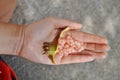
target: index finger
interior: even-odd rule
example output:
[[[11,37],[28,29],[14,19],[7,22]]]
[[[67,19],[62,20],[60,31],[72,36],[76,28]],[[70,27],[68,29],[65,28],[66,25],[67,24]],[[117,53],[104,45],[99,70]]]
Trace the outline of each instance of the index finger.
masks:
[[[92,34],[84,32],[76,31],[70,31],[72,37],[77,40],[80,41],[91,43],[96,43],[103,44],[107,44],[108,42],[108,40],[103,37]]]
[[[82,28],[82,24],[78,23],[68,20],[60,18],[49,17],[51,18],[49,18],[56,26],[56,28],[63,28],[67,26],[71,27],[69,28],[72,29],[81,29]]]

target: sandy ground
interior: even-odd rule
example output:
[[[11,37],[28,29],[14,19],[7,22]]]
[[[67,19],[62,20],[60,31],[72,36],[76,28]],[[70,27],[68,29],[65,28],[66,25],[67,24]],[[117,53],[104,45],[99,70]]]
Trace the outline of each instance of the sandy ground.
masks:
[[[19,78],[19,80],[120,80],[120,31],[120,0],[18,0],[18,2],[17,7],[11,20],[12,23],[25,24],[44,18],[48,16],[54,16],[72,20],[83,24],[84,28],[82,30],[87,32],[97,34],[106,37],[109,41],[110,47],[111,45],[111,49],[108,53],[107,59],[94,61],[87,63],[74,64],[68,65],[54,66],[50,66],[39,64],[33,63],[29,61],[19,57],[13,56],[2,56],[2,57],[15,71]]]

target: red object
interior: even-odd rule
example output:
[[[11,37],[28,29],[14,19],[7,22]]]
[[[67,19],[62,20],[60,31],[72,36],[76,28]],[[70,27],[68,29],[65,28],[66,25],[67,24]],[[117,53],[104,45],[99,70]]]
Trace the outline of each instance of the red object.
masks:
[[[11,66],[9,66],[5,63],[2,61],[0,61],[0,80],[18,80],[17,76],[16,75],[12,69],[9,67]]]

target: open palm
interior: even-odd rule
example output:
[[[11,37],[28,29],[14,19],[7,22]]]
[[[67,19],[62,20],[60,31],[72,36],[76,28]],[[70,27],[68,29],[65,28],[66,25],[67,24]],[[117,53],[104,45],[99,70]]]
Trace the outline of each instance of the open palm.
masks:
[[[69,55],[65,57],[61,56],[58,53],[55,57],[55,60],[57,64],[66,64],[71,63],[88,62],[94,60],[96,58],[104,58],[106,54],[105,54],[107,50],[109,50],[108,42],[105,38],[91,34],[83,32],[77,31],[81,29],[82,25],[74,22],[58,18],[54,18],[50,17],[51,18],[46,18],[42,20],[26,25],[24,29],[25,33],[24,40],[24,44],[22,49],[20,55],[21,56],[31,61],[39,63],[48,64],[53,64],[50,59],[49,59],[47,54],[43,55],[44,51],[43,50],[43,43],[46,42],[51,42],[55,37],[57,35],[58,29],[63,28],[66,26],[69,26],[71,30],[70,31],[71,35],[76,39],[82,42],[86,43],[86,45],[85,49],[81,52],[79,52],[73,55],[74,54],[69,54]]]

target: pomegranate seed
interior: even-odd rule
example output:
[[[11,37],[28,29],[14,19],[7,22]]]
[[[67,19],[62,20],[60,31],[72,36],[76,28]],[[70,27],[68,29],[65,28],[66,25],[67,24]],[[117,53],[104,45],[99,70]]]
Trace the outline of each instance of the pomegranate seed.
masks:
[[[58,46],[59,54],[61,54],[65,56],[69,55],[70,53],[81,52],[83,49],[84,51],[85,46],[84,42],[81,42],[74,39],[70,36],[70,33],[69,35],[65,35],[65,36],[59,39]]]

